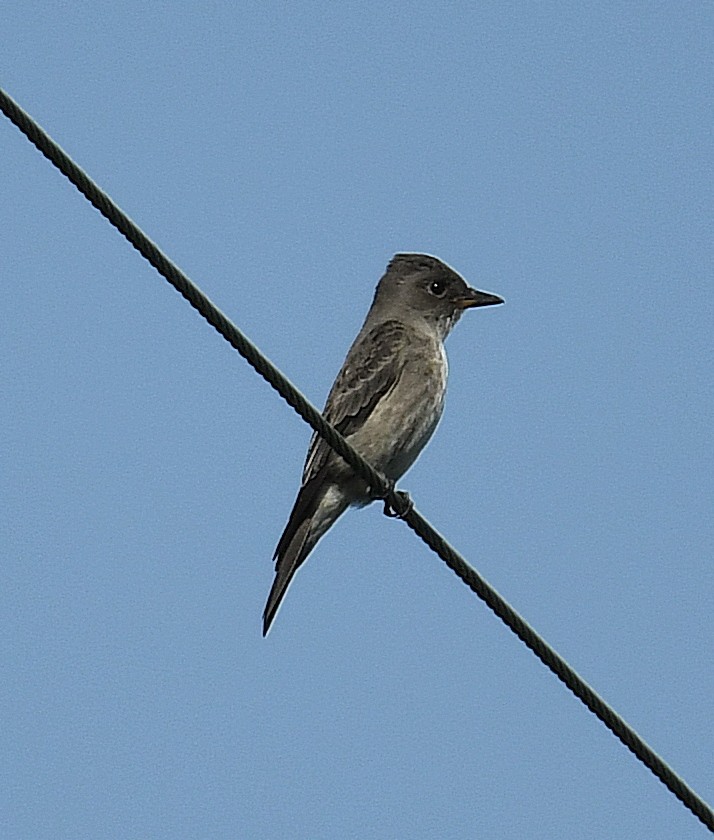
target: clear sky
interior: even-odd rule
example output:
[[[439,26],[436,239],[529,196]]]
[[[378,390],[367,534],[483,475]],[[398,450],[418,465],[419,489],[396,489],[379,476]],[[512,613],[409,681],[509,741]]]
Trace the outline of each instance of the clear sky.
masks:
[[[467,313],[447,343],[451,372],[445,417],[430,446],[402,482],[419,509],[702,796],[714,800],[712,561],[714,538],[711,45],[714,41],[714,7],[710,2],[172,3],[27,2],[4,7],[0,82],[314,402],[321,406],[389,258],[398,250],[426,251],[447,260],[475,286],[504,296],[507,305]],[[9,838],[272,838],[688,840],[707,831],[400,522],[386,519],[377,506],[346,514],[299,571],[267,640],[261,637],[261,615],[272,577],[271,556],[294,499],[310,434],[305,425],[3,118],[0,122],[0,393],[0,719],[0,835]]]

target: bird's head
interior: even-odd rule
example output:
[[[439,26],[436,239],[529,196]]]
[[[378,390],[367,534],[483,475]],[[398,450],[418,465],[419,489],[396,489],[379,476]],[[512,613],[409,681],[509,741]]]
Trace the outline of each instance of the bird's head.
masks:
[[[502,297],[470,288],[462,277],[442,261],[430,255],[400,253],[393,257],[377,287],[373,307],[379,309],[383,315],[397,317],[418,317],[435,327],[443,340],[457,321],[465,309],[503,303]]]

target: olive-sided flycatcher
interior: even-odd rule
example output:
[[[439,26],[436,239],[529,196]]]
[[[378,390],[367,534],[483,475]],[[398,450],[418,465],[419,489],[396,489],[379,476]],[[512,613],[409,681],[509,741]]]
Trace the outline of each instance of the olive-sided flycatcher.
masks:
[[[369,463],[390,480],[397,481],[413,463],[434,432],[442,414],[448,369],[443,342],[465,309],[503,303],[503,298],[470,288],[459,274],[435,257],[421,254],[396,254],[378,284],[371,308],[329,393],[323,415]],[[323,440],[314,434],[308,451],[301,486],[286,527],[275,550],[276,574],[264,612],[263,635],[267,633],[294,574],[323,535],[350,505],[363,506],[376,499],[367,486]]]

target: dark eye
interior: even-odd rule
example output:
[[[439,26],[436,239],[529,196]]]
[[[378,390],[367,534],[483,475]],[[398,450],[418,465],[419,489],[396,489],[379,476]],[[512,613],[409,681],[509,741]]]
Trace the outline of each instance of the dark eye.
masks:
[[[438,298],[443,297],[446,291],[446,283],[441,280],[432,281],[429,285],[428,290],[431,294]]]

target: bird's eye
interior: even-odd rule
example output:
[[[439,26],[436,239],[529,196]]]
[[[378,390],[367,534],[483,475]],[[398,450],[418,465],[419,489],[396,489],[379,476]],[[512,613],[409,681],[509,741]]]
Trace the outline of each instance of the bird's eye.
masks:
[[[433,295],[438,298],[443,297],[446,291],[446,283],[441,280],[437,280],[429,283],[428,291]]]

